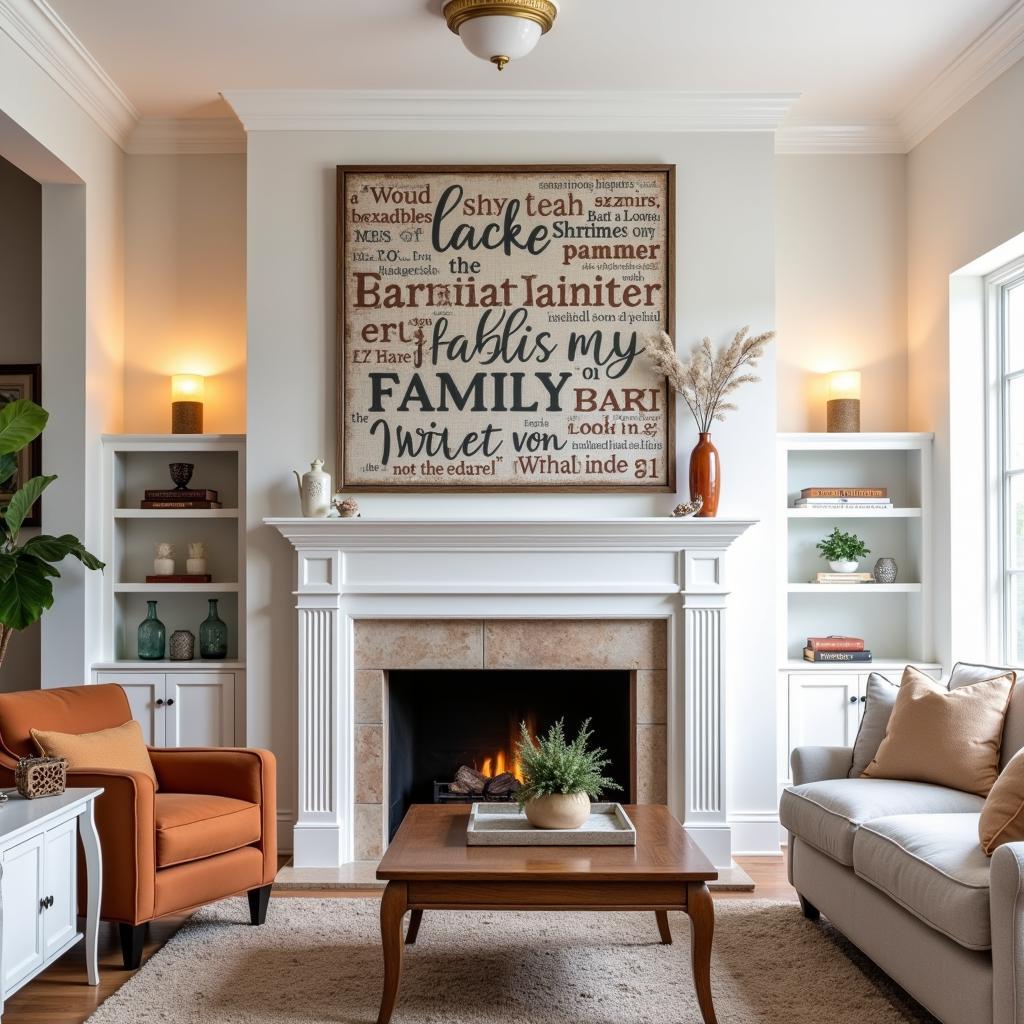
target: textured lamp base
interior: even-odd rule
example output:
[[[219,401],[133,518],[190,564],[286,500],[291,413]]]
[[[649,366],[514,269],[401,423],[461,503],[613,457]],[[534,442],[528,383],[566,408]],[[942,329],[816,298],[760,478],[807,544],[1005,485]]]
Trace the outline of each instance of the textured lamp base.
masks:
[[[172,432],[176,434],[199,434],[203,432],[203,403],[193,401],[177,401],[172,403]]]
[[[827,432],[860,432],[860,399],[834,399],[827,402]]]

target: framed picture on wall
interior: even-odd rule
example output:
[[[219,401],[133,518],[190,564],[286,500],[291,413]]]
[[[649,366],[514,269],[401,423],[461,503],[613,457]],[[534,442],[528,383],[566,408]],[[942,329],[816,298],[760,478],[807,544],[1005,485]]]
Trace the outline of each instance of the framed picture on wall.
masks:
[[[41,404],[41,364],[0,364],[0,408],[17,399],[27,399]],[[17,456],[17,466],[13,475],[0,483],[0,505],[6,505],[23,481],[41,474],[41,437],[39,437]],[[23,524],[30,527],[41,526],[41,500],[36,502]]]
[[[337,477],[346,490],[673,491],[674,487],[674,400],[664,379],[652,370],[644,353],[646,339],[662,330],[673,334],[674,165],[342,166],[337,168]]]

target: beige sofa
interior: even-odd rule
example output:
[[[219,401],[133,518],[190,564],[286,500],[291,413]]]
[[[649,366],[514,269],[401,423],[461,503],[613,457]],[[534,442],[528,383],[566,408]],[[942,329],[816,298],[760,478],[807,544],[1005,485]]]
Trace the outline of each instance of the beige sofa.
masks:
[[[1024,842],[1003,845],[988,859],[977,841],[982,797],[929,784],[849,777],[853,748],[804,747],[792,751],[793,786],[783,792],[779,818],[789,833],[789,879],[798,892],[804,915],[814,921],[821,911],[843,934],[944,1024],[1024,1024]],[[1024,745],[1024,683],[1018,683],[1010,702],[1003,733],[1002,765]]]

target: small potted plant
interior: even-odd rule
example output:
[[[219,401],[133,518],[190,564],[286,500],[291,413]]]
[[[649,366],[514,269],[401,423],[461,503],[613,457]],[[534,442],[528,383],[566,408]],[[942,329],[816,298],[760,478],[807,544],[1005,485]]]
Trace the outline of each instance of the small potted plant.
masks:
[[[823,558],[828,561],[831,569],[838,573],[852,573],[857,570],[860,559],[868,555],[870,551],[859,537],[854,534],[842,532],[838,527],[833,529],[832,533],[816,545]]]
[[[545,736],[534,739],[523,722],[520,727],[521,735],[516,751],[523,783],[517,794],[518,803],[533,826],[546,829],[576,829],[589,818],[591,799],[598,799],[605,789],[621,789],[619,785],[601,773],[610,763],[603,748],[587,749],[591,735],[588,718],[581,727],[575,739],[570,743],[566,741],[563,719],[552,725]]]

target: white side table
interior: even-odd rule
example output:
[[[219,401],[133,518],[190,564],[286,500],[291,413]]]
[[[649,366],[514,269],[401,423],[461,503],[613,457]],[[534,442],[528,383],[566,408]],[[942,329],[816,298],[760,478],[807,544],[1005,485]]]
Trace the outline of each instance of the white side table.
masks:
[[[100,844],[94,817],[95,800],[104,790],[78,787],[58,796],[26,801],[15,793],[0,808],[0,1015],[9,997],[84,937],[86,945],[87,978],[89,985],[99,985],[97,951],[102,872]],[[81,835],[87,870],[87,910],[84,936],[77,928],[77,836]]]

